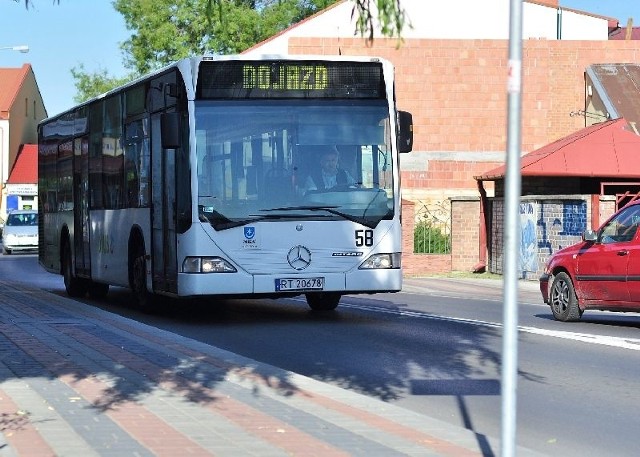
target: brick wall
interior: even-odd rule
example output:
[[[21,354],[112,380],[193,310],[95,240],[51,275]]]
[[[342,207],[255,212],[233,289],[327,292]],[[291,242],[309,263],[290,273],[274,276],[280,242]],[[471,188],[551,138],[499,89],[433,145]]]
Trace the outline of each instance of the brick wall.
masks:
[[[504,202],[502,198],[489,198],[488,218],[487,251],[481,254],[484,245],[480,237],[480,198],[459,197],[451,200],[451,234],[452,250],[450,255],[440,254],[414,254],[413,230],[415,225],[414,212],[415,204],[407,199],[402,201],[403,221],[403,267],[407,276],[417,276],[436,273],[448,273],[454,271],[474,271],[481,261],[486,261],[486,271],[497,274],[503,274],[504,212]],[[597,210],[600,225],[616,211],[615,196],[580,195],[540,196],[521,196],[521,241],[520,266],[525,265],[518,274],[522,279],[537,280],[542,272],[546,261],[553,252],[580,241],[584,230],[592,227],[593,213]],[[527,254],[531,259],[527,266]]]
[[[581,241],[584,230],[592,226],[593,211],[597,211],[603,223],[615,210],[615,196],[596,196],[596,203],[593,202],[592,195],[563,195],[561,196],[526,196],[521,198],[520,211],[521,216],[520,225],[521,248],[519,254],[519,276],[523,279],[537,280],[543,271],[545,263],[549,256],[558,250]],[[503,274],[504,212],[504,201],[500,198],[492,199],[491,228],[490,234],[488,271],[498,274]],[[594,204],[598,204],[598,208],[593,208]]]
[[[400,47],[395,39],[376,38],[372,45],[359,38],[290,38],[289,49],[290,54],[349,55],[367,55],[384,57],[395,64],[398,108],[412,112],[414,121],[414,150],[410,169],[401,170],[403,191],[406,196],[426,195],[435,200],[458,195],[479,195],[474,177],[504,163],[504,153],[506,149],[508,40],[461,40],[415,39],[405,40]],[[523,42],[522,153],[530,152],[584,127],[584,119],[569,114],[585,107],[584,71],[590,64],[640,62],[640,48],[637,41],[577,41],[527,40]],[[465,234],[454,242],[452,256],[413,254],[413,212],[407,209],[403,216],[403,261],[407,274],[421,274],[437,271],[466,270],[479,259],[479,246],[471,246],[478,238],[479,210],[467,214],[469,222],[452,225],[454,239],[459,229],[466,227],[477,232]],[[491,254],[488,259],[490,271],[501,272],[502,210],[499,203],[492,214],[489,238]],[[535,185],[548,189],[544,182],[537,181],[526,192],[536,193]],[[556,182],[558,194],[563,194],[563,184]],[[494,183],[485,183],[485,188],[490,192]],[[557,0],[547,0],[546,3],[557,6]],[[470,242],[463,241],[464,236],[472,238]]]
[[[480,219],[480,200],[478,196],[477,198],[468,198],[452,199],[451,204],[451,239],[452,243],[451,266],[451,271],[473,271],[480,260],[480,238],[479,233]]]
[[[502,164],[506,143],[508,40],[467,40],[407,39],[399,48],[395,39],[376,38],[371,46],[359,38],[291,38],[289,47],[292,54],[376,55],[391,60],[396,67],[398,108],[413,112],[415,137],[414,151],[423,163],[402,172],[403,186],[408,190],[419,189],[427,191],[464,190],[471,195],[477,195],[474,177]],[[589,64],[615,62],[640,62],[640,48],[637,41],[578,41],[526,40],[523,44],[522,153],[529,152],[567,135],[585,126],[584,118],[569,116],[570,112],[584,109],[584,71]]]
[[[413,235],[415,224],[415,204],[408,200],[403,200],[402,204],[403,218],[403,266],[406,275],[421,275],[433,273],[447,273],[453,271],[472,271],[477,265],[480,259],[479,221],[480,199],[472,198],[451,199],[451,239],[452,247],[451,254],[414,254],[414,242]]]

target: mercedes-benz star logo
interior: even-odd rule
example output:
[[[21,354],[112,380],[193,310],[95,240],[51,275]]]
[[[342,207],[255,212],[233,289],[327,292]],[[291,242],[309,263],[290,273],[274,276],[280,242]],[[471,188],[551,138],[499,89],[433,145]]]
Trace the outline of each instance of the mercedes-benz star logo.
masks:
[[[288,253],[287,258],[289,265],[296,270],[301,271],[308,267],[311,262],[311,253],[307,247],[300,245],[292,247]]]

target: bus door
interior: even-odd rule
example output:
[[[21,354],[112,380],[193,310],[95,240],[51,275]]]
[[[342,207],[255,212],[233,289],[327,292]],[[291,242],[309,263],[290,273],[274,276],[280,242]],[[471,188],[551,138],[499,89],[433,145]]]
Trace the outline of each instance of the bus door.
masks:
[[[161,291],[177,293],[176,219],[176,186],[175,177],[176,169],[175,158],[176,150],[162,150],[160,118],[161,114],[157,113],[151,116],[151,125],[152,147],[151,153],[152,173],[152,210],[151,214],[152,222],[152,245],[151,256],[153,287],[154,292]]]
[[[89,213],[89,190],[88,183],[89,179],[88,160],[88,148],[89,142],[88,137],[83,137],[74,139],[73,183],[74,189],[74,246],[76,275],[90,277],[91,273],[90,250],[90,237],[89,232],[90,228]]]

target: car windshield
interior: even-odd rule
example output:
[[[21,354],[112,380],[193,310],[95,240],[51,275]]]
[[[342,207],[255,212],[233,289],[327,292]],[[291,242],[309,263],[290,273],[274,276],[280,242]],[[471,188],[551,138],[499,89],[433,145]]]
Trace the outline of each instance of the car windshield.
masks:
[[[7,219],[6,224],[8,226],[34,226],[38,224],[37,215],[36,213],[22,213],[20,214],[10,214]]]
[[[317,220],[352,220],[374,227],[382,219],[391,218],[394,210],[393,177],[388,106],[384,100],[334,100],[313,103],[308,100],[248,101],[196,101],[196,126],[198,189],[198,203],[201,219],[208,221],[218,230],[262,220],[310,219]]]

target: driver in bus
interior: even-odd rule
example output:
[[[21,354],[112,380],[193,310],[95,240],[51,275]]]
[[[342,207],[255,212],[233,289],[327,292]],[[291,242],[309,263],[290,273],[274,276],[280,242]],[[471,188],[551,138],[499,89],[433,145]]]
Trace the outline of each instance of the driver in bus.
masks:
[[[325,190],[337,187],[346,186],[352,186],[356,185],[355,179],[351,176],[347,170],[338,166],[339,158],[339,152],[335,146],[328,146],[322,153],[320,157],[320,167],[312,170],[305,182],[305,193],[314,190]]]

